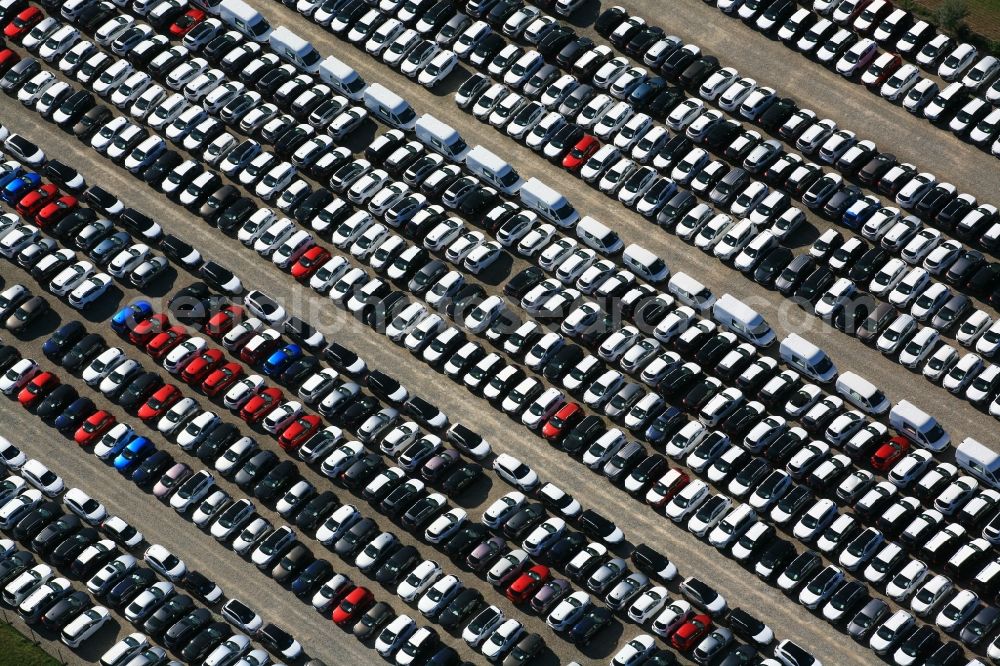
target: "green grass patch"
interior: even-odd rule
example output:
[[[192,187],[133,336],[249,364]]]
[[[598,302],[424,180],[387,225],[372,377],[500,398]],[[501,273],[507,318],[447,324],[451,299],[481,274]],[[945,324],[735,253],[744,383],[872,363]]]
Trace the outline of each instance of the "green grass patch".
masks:
[[[993,42],[987,46],[992,46],[995,51],[1000,40],[1000,2],[996,0],[964,0],[969,10],[969,14],[965,21],[966,26],[970,31],[979,35],[987,41]],[[919,12],[933,23],[936,22],[935,12],[943,4],[945,0],[916,0],[918,7],[925,11]]]
[[[0,622],[0,663],[7,664],[15,664],[19,666],[58,666],[60,662],[48,654],[40,647],[34,644],[10,624]]]

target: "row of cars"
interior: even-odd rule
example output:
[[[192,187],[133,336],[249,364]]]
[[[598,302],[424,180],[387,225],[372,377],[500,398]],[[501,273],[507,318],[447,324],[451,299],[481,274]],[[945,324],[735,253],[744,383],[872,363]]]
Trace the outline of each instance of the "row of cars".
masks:
[[[198,607],[181,589],[207,604],[219,603],[223,592],[198,572],[189,571],[182,561],[160,544],[146,546],[140,560],[149,568],[139,566],[139,559],[118,549],[133,550],[145,542],[142,534],[123,520],[108,513],[104,506],[79,488],[70,488],[57,500],[64,487],[60,478],[35,459],[29,459],[5,439],[6,469],[16,472],[3,481],[2,528],[52,564],[37,564],[29,551],[18,551],[13,540],[5,541],[2,560],[3,602],[17,608],[26,622],[56,633],[71,648],[79,648],[113,618],[108,607],[92,604],[91,595],[96,596],[135,626],[164,641],[186,660],[204,658],[216,660],[249,653],[249,638],[233,634],[229,642],[221,644],[233,633],[224,622],[215,622],[213,631],[199,632],[213,616],[209,610]],[[110,648],[101,659],[108,664],[133,664],[166,661],[166,650],[152,645],[145,633],[135,633]],[[274,624],[264,628],[258,616],[254,627],[263,645],[287,658],[295,658],[302,650]],[[235,626],[242,626],[230,607],[240,602],[231,600],[222,608],[221,615]],[[86,583],[86,590],[74,590],[68,578],[57,577],[57,568]],[[254,660],[271,659],[264,650],[258,649],[247,655]]]
[[[960,134],[984,149],[990,146],[995,156],[1000,149],[995,141],[1000,116],[995,107],[1000,98],[1000,61],[990,54],[980,57],[976,47],[968,43],[960,43],[901,8],[897,9],[887,0],[844,0],[840,2],[816,1],[813,12],[792,2],[778,1],[755,7],[725,0],[717,5],[724,12],[740,19],[768,35],[774,35],[788,46],[822,63],[836,64],[836,72],[849,77],[866,68],[859,81],[890,101],[901,101],[912,89],[914,101],[939,95],[944,107],[933,113],[925,112],[927,118]],[[919,76],[921,68],[938,76],[950,85],[942,90],[932,78]],[[920,104],[906,106],[912,113],[921,112]]]
[[[639,206],[644,214],[656,214],[663,206],[671,215],[663,220],[670,223],[685,212],[692,216],[684,219],[678,234],[696,241],[702,249],[713,250],[721,243],[716,255],[729,260],[770,287],[793,260],[793,255],[777,243],[803,220],[801,212],[790,204],[788,195],[776,191],[770,194],[764,183],[753,183],[745,171],[739,169],[732,171],[743,176],[747,189],[733,188],[719,175],[726,170],[720,162],[709,165],[707,153],[702,148],[682,147],[673,162],[643,167],[622,155],[622,148],[617,145],[604,147],[603,151],[595,138],[575,129],[578,134],[561,143],[562,149],[550,156],[563,161],[565,167],[578,170],[586,179],[627,203]],[[878,201],[865,199],[853,205],[849,199],[840,198],[837,208],[850,217],[855,226],[877,214],[878,222],[872,219],[875,240],[886,238],[887,247],[899,248],[908,262],[927,263],[931,268],[915,267],[913,279],[926,278],[925,288],[930,286],[929,272],[942,274],[961,258],[969,270],[956,279],[961,283],[980,267],[974,264],[979,254],[967,251],[954,241],[947,241],[935,230],[922,231],[922,224],[913,215],[902,221],[897,209],[883,208]],[[705,172],[711,185],[717,182],[727,187],[734,210],[742,196],[748,202],[736,216],[750,214],[750,218],[739,223],[727,215],[712,216],[712,209],[706,205],[696,206],[696,199],[688,192],[676,193],[680,208],[668,200],[677,192],[673,180],[656,177],[653,169],[657,166],[674,167],[672,175],[683,183],[697,183],[699,174]],[[977,339],[993,322],[986,312],[971,311],[971,303],[967,297],[955,295],[950,307],[944,307],[952,294],[942,286],[935,287],[929,313],[920,312],[920,316],[934,315],[939,307],[952,316],[942,318],[938,327],[959,327],[967,316],[970,332],[963,340]],[[473,113],[484,119],[503,100],[514,98],[522,106],[526,103],[518,94],[509,92],[499,83],[489,88],[482,77],[473,77],[459,94],[459,104],[473,104]],[[818,169],[813,171],[802,199],[811,207],[830,203],[838,181],[832,181],[833,189],[819,176]],[[875,274],[887,260],[884,250],[873,249],[857,272]],[[910,189],[929,193],[931,183],[922,181],[904,192],[906,206],[912,209],[920,193],[911,194]],[[890,288],[897,275],[902,281],[908,263],[895,261],[886,269]],[[845,253],[859,260],[868,248],[862,241],[856,239],[846,244]],[[632,155],[644,148],[642,135],[633,132],[622,146],[627,150],[634,145]],[[780,147],[756,166],[758,171],[770,166],[781,153]],[[839,302],[824,311],[828,316],[845,318]],[[779,159],[775,173],[782,174],[797,161]],[[869,313],[848,312],[854,326]],[[661,143],[667,138],[661,128],[649,127],[649,134],[659,134]],[[754,145],[752,138],[745,152],[736,154],[740,163]],[[822,195],[810,198],[813,186],[822,190]],[[713,200],[722,187],[716,184],[711,193]],[[515,123],[517,119],[504,115],[504,123]],[[721,242],[728,231],[733,243]],[[622,128],[635,130],[643,125],[631,127],[627,123]],[[800,269],[803,261],[799,259],[794,268]],[[843,241],[842,236],[837,235],[837,246]],[[608,125],[613,131],[621,123]],[[648,189],[651,195],[639,200]],[[747,165],[752,161],[751,154],[746,156]],[[650,127],[648,116],[643,122]],[[736,141],[747,141],[742,135]]]

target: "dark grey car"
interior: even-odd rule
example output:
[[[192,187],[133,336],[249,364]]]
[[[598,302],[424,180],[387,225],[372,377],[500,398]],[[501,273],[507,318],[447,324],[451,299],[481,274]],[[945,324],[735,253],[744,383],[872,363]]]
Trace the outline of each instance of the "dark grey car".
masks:
[[[887,603],[879,599],[871,599],[848,623],[846,629],[848,634],[855,640],[859,642],[865,641],[868,637],[882,622],[890,613],[890,609]]]

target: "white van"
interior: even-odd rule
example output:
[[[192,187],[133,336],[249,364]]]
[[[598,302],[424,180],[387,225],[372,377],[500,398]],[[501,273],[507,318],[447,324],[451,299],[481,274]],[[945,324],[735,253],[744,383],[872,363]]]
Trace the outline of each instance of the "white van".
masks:
[[[936,419],[908,401],[902,400],[892,408],[889,414],[890,426],[902,435],[916,444],[935,452],[943,450],[950,442],[950,436],[939,424]]]
[[[218,7],[218,14],[222,21],[254,41],[261,42],[268,40],[272,30],[271,26],[264,16],[243,0],[222,0]]]
[[[476,145],[468,153],[465,158],[466,165],[471,172],[482,180],[488,185],[495,187],[504,193],[510,195],[514,194],[523,184],[523,180],[514,168],[507,162],[492,152],[480,145]]]
[[[642,246],[632,243],[624,249],[622,258],[625,265],[639,277],[651,283],[655,284],[667,279],[670,274],[669,268],[664,260]]]
[[[355,101],[361,101],[367,85],[364,79],[350,66],[331,55],[326,57],[319,66],[319,77],[342,94]]]
[[[463,161],[469,151],[469,147],[456,130],[429,114],[423,114],[415,121],[414,130],[417,139],[426,146],[450,160],[456,162]]]
[[[713,319],[726,329],[730,331],[742,339],[758,347],[767,347],[774,343],[776,335],[763,316],[729,293],[722,295],[713,305],[712,313]]]
[[[364,104],[368,111],[385,123],[397,129],[407,130],[412,129],[416,121],[416,114],[412,107],[405,99],[378,83],[373,83],[366,88],[363,93]]]
[[[564,196],[542,182],[536,178],[530,178],[519,190],[520,199],[525,206],[535,211],[562,228],[569,228],[580,219],[580,215]]]
[[[891,403],[884,393],[872,383],[853,372],[849,371],[839,376],[836,383],[836,390],[843,398],[869,415],[880,415],[884,413],[891,407]]]
[[[270,45],[275,54],[303,70],[312,73],[318,72],[322,61],[320,54],[310,42],[299,36],[284,26],[280,26],[272,31],[268,37]]]
[[[682,272],[677,272],[668,282],[668,291],[680,302],[693,308],[702,313],[706,312],[714,305],[716,298],[708,288],[692,277]]]
[[[783,339],[779,346],[779,354],[783,361],[791,367],[816,381],[824,383],[832,381],[837,375],[837,369],[824,350],[793,332]]]
[[[956,448],[956,463],[975,477],[994,488],[1000,488],[1000,454],[972,438],[967,436]]]
[[[602,223],[587,215],[576,224],[576,234],[583,243],[593,249],[605,255],[614,254],[622,249],[623,243],[617,233]]]

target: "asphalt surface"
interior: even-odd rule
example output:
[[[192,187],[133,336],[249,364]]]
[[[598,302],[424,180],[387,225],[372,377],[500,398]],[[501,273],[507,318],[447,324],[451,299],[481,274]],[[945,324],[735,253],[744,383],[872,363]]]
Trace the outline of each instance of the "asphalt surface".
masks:
[[[166,228],[188,240],[206,256],[234,269],[248,286],[265,288],[291,311],[312,322],[325,333],[361,354],[372,367],[385,369],[411,389],[438,405],[455,421],[471,425],[502,451],[516,455],[585,503],[614,518],[633,542],[644,541],[670,555],[684,575],[696,575],[714,584],[733,606],[742,606],[767,620],[779,638],[792,638],[838,664],[871,663],[873,655],[821,620],[803,614],[801,607],[653,511],[626,496],[526,431],[432,370],[266,262],[164,198],[8,98],[0,99],[4,124],[38,142],[43,149],[80,168],[89,180],[117,193],[127,204],[154,215]],[[429,92],[341,42],[291,10],[272,2],[259,5],[275,25],[284,23],[311,40],[324,55],[332,53],[356,67],[368,81],[380,81],[404,95],[419,112],[429,111],[457,127],[470,144],[480,143],[510,160],[525,177],[536,175],[568,195],[580,211],[613,224],[627,242],[636,241],[665,257],[674,272],[682,270],[696,276],[717,293],[730,292],[757,308],[781,335],[796,330],[826,349],[842,371],[852,369],[878,383],[895,402],[905,397],[937,414],[956,441],[969,434],[990,442],[994,421],[919,377],[911,378],[904,369],[714,261],[707,262],[692,249],[505,137],[457,110],[449,94],[464,77],[456,72],[439,91]],[[100,461],[60,437],[14,404],[1,402],[4,427],[27,452],[46,461],[72,485],[79,485],[141,529],[149,541],[166,544],[193,568],[204,571],[230,595],[252,603],[264,617],[291,630],[311,655],[336,664],[347,649],[352,664],[375,655],[353,639],[185,520],[178,520],[170,509],[123,480]],[[822,114],[889,145],[904,160],[908,142],[952,138],[886,103],[872,105],[864,89],[805,61],[697,0],[671,4],[671,21],[663,27],[718,54],[733,53],[733,34],[753,45],[739,48],[740,59],[721,58],[762,83],[785,82],[781,89]],[[944,145],[934,160],[956,160],[956,169],[926,166],[965,190],[985,196],[995,192],[996,162],[968,146]],[[82,315],[90,329],[110,334],[105,322],[116,308],[140,295],[117,287]],[[29,340],[17,345],[27,354],[41,360],[40,343],[60,322],[79,315],[50,296],[55,312],[32,329]],[[640,629],[619,623],[584,653],[587,660],[604,661]],[[550,663],[585,660],[532,616],[519,612],[529,629],[540,632],[551,649]],[[493,476],[461,499],[473,518],[508,488]],[[445,569],[484,591],[490,601],[508,609],[510,605],[475,576],[448,564]],[[503,279],[526,264],[517,259],[482,276],[493,294]],[[171,273],[155,284],[149,295],[162,296],[191,281],[188,275]],[[365,577],[308,539],[312,550],[359,583]],[[368,507],[359,507],[386,529],[392,529],[408,543],[417,541]],[[25,281],[24,273],[6,262],[0,268],[6,282]],[[641,16],[656,18],[654,3],[624,3]],[[376,595],[401,612],[403,605],[391,592],[375,587]],[[112,626],[87,646],[113,643]],[[372,128],[352,138],[353,148],[364,148]],[[460,640],[449,640],[467,659],[476,659]],[[172,444],[164,444],[179,460],[194,461]],[[299,464],[300,470],[315,483],[322,478]],[[265,435],[257,439],[274,450],[277,445]],[[888,119],[884,107],[899,113],[901,119]],[[420,552],[435,558],[435,550],[423,545]],[[119,635],[131,627],[119,617]],[[983,169],[972,168],[981,158],[988,160]],[[275,523],[277,516],[265,509],[261,512]],[[143,358],[137,351],[125,348],[131,357]],[[83,660],[100,656],[97,648]]]

